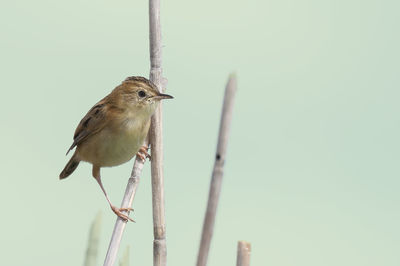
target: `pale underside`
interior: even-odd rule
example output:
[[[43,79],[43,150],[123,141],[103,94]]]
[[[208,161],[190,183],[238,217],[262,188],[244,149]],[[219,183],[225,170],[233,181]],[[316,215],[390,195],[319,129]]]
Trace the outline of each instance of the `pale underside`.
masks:
[[[150,124],[150,119],[143,121],[144,119],[130,117],[123,121],[116,128],[115,125],[111,127],[106,126],[100,131],[78,145],[76,150],[76,154],[81,161],[91,162],[94,166],[105,167],[117,166],[124,163],[132,159],[138,151],[142,144],[147,134]]]

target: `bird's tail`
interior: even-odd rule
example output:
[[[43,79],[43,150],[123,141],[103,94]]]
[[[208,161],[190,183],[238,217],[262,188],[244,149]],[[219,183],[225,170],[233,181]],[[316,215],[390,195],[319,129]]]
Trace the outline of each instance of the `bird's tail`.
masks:
[[[79,164],[80,162],[81,161],[77,158],[76,154],[74,154],[60,174],[59,177],[61,179],[67,178],[68,176],[72,174]]]

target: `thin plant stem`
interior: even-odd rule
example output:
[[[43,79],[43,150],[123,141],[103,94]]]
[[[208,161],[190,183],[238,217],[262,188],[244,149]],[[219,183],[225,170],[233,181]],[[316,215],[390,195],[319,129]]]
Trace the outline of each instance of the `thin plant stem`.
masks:
[[[220,124],[219,134],[214,166],[210,186],[207,208],[204,220],[200,245],[197,261],[197,266],[205,266],[207,263],[208,255],[213,234],[216,214],[222,184],[223,172],[230,128],[235,94],[237,85],[236,77],[233,73],[229,78],[228,82],[226,86]]]
[[[237,252],[237,266],[248,266],[250,265],[250,261],[251,245],[249,242],[243,241],[238,241]]]
[[[121,260],[120,261],[119,266],[129,266],[129,246],[127,246],[125,250],[124,254]]]
[[[163,157],[162,159],[161,104],[160,102],[160,106],[156,111],[152,118],[151,127],[149,134],[151,136],[152,176],[153,206],[154,234],[154,255],[153,257],[154,265],[166,265],[165,225],[163,182],[162,165]],[[150,56],[151,60],[150,79],[159,89],[164,87],[166,81],[162,78],[161,59],[161,33],[159,16],[160,4],[159,0],[149,0],[150,43]],[[136,158],[133,168],[131,176],[128,181],[121,207],[124,208],[129,208],[132,204],[139,182],[144,163],[140,158]],[[110,266],[114,265],[124,230],[127,222],[118,217],[115,224],[114,229],[105,260],[103,266]],[[147,146],[148,142],[146,141],[143,146]]]
[[[144,163],[138,156],[135,160],[133,168],[131,174],[131,176],[128,181],[123,199],[121,204],[121,208],[130,208],[132,205],[140,179],[140,177],[144,164]],[[115,263],[120,245],[122,237],[127,221],[125,221],[119,217],[117,218],[112,235],[106,256],[103,266],[111,266]],[[147,146],[147,139],[144,144]],[[122,212],[126,214],[126,212]]]
[[[95,218],[90,228],[89,236],[88,245],[85,258],[84,266],[96,266],[97,264],[97,260],[99,241],[100,237],[101,225],[101,213],[98,213]]]
[[[153,266],[166,266],[166,231],[165,227],[164,186],[163,163],[163,150],[162,127],[162,105],[160,104],[152,118],[150,130],[151,156],[152,194],[153,218],[153,229],[154,233],[153,248]],[[150,70],[150,79],[158,88],[161,93],[165,87],[165,81],[162,76],[162,57],[161,34],[160,11],[160,0],[149,0],[150,48],[151,69]]]

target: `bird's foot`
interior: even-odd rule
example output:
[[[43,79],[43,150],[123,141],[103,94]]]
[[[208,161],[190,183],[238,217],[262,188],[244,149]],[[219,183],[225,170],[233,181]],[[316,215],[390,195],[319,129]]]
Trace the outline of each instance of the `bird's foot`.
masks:
[[[146,158],[150,158],[148,159],[151,160],[151,157],[149,153],[148,152],[148,147],[144,146],[142,146],[139,150],[137,154],[135,155],[138,157],[144,162],[145,162]]]
[[[130,211],[134,211],[133,210],[132,208],[118,208],[112,205],[110,205],[110,206],[112,210],[115,214],[126,222],[128,221],[135,222],[133,219],[128,216]],[[127,215],[121,212],[126,211],[128,215]]]

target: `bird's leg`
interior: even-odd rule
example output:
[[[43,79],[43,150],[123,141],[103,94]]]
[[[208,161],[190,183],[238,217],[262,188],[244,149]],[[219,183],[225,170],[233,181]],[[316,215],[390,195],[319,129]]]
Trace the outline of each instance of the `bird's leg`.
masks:
[[[150,158],[148,159],[151,160],[151,157],[149,153],[148,152],[149,147],[147,146],[142,146],[139,150],[137,154],[135,155],[137,156],[144,162],[145,162],[146,158]]]
[[[100,175],[100,167],[94,166],[93,167],[92,172],[93,176],[96,180],[100,186],[113,212],[119,217],[125,221],[131,220],[130,221],[134,222],[134,220],[130,218],[130,217],[123,213],[122,212],[124,211],[129,213],[129,211],[133,211],[133,209],[131,208],[118,208],[112,204],[102,184],[101,178]]]

